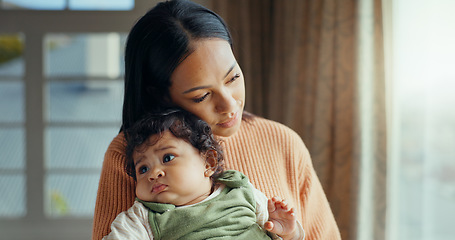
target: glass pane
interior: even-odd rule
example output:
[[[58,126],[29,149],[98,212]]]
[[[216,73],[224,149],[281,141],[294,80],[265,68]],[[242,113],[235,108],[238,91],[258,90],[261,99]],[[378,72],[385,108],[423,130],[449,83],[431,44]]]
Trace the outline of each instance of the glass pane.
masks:
[[[26,215],[25,194],[26,189],[25,186],[25,177],[21,174],[19,175],[0,175],[0,192],[2,195],[0,198],[0,217],[20,217]]]
[[[396,108],[396,114],[391,114],[395,119],[397,130],[393,136],[396,143],[392,147],[396,160],[397,172],[396,181],[392,183],[396,190],[396,196],[392,195],[393,199],[392,205],[398,211],[390,211],[397,224],[390,225],[396,229],[392,239],[448,240],[454,238],[455,230],[453,223],[455,212],[455,115],[453,109],[455,98],[453,91],[455,87],[455,73],[453,69],[453,57],[455,53],[455,30],[452,25],[455,20],[455,2],[445,0],[423,1],[401,0],[393,2],[393,54],[393,103]]]
[[[93,122],[102,122],[109,121],[120,122],[121,118],[121,113],[123,102],[123,81],[119,80],[111,81],[92,81],[70,82],[49,82],[47,96],[49,96],[48,107],[48,120],[51,122],[78,122],[82,121]]]
[[[99,178],[99,174],[75,174],[71,175],[55,174],[49,174],[46,179],[45,191],[46,197],[45,203],[46,207],[45,206],[46,215],[53,217],[66,216],[75,216],[82,217],[80,216],[93,217]]]
[[[66,169],[83,168],[101,168],[105,152],[112,139],[118,134],[118,128],[73,128],[51,127],[46,130],[46,165],[48,169],[62,168]]]
[[[24,93],[23,82],[19,81],[0,81],[0,112],[4,114],[0,114],[0,122],[24,122]]]
[[[22,35],[18,34],[0,34],[0,79],[4,79],[4,77],[22,77],[24,74],[24,61],[23,57],[24,47],[24,39]]]
[[[65,1],[67,0],[2,0],[2,7],[6,9],[21,9],[42,10],[62,10],[64,9],[66,4]]]
[[[72,10],[129,10],[133,9],[134,5],[134,0],[69,0],[69,8]]]
[[[45,37],[45,73],[47,77],[90,77],[113,78],[120,78],[123,74],[123,48],[127,34],[113,33],[95,33],[93,34],[50,34]]]
[[[0,152],[3,154],[0,154],[0,169],[6,169],[10,170],[15,169],[24,169],[25,165],[25,143],[24,130],[21,128],[12,128],[8,129],[4,128],[0,128]]]

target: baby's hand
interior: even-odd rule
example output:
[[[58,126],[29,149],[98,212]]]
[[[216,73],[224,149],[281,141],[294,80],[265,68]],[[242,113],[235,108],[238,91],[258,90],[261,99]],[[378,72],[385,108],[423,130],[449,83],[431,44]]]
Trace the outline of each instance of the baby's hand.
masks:
[[[299,232],[297,228],[297,222],[295,213],[293,208],[290,208],[285,200],[278,197],[274,197],[268,200],[269,219],[264,225],[265,230],[274,233],[278,235],[284,239],[293,239],[298,238]]]

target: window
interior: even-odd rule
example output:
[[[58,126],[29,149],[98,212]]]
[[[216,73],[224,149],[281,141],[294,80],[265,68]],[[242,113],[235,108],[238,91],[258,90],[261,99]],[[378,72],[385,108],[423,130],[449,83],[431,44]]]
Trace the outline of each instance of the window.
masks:
[[[453,218],[455,211],[455,112],[453,107],[455,103],[455,72],[454,68],[455,44],[455,14],[455,2],[450,0],[421,1],[403,0],[393,0],[392,5],[392,53],[393,73],[391,82],[393,91],[392,148],[392,157],[390,162],[392,166],[390,214],[390,239],[443,240],[453,239],[455,232],[453,225]]]
[[[46,77],[45,98],[45,120],[46,128],[44,134],[45,142],[45,214],[52,217],[67,216],[80,216],[91,217],[93,214],[101,166],[104,153],[110,141],[118,132],[121,112],[123,88],[122,73],[122,50],[127,34],[110,33],[68,34],[59,34],[47,34],[44,39],[45,52],[44,71]]]
[[[15,34],[0,34],[0,113],[0,147],[0,152],[4,153],[0,155],[0,192],[5,196],[0,199],[0,216],[4,217],[15,218],[25,216],[26,212],[25,173],[25,143],[24,120],[24,83],[23,79],[24,73],[24,60],[23,56],[24,48],[24,38],[22,34],[17,33]]]
[[[123,1],[132,3],[120,11],[116,9],[101,9],[101,5],[108,1],[85,1],[63,0],[63,7],[56,7],[57,1],[0,0],[0,113],[0,183],[0,232],[5,239],[90,239],[97,187],[104,154],[108,145],[118,132],[120,127],[123,92],[123,55],[126,36],[135,20],[158,1]],[[70,11],[66,10],[92,10],[88,11]]]
[[[95,0],[97,1],[89,0],[0,0],[2,8],[7,9],[17,9],[40,10],[62,10],[66,9],[73,10],[131,10],[134,6],[134,0]]]
[[[110,141],[117,134],[120,124],[123,87],[121,64],[123,48],[126,37],[124,33],[57,34],[52,33],[44,35],[44,58],[43,65],[44,80],[41,85],[43,95],[41,105],[43,119],[28,118],[34,122],[29,124],[25,121],[25,114],[33,115],[32,111],[26,110],[24,89],[26,84],[24,80],[24,38],[22,34],[0,34],[0,49],[1,54],[0,73],[1,78],[0,85],[0,111],[4,113],[0,116],[1,151],[5,153],[1,157],[0,166],[1,192],[6,195],[0,199],[0,218],[20,220],[34,218],[43,220],[50,219],[92,219],[100,171],[104,153]],[[26,147],[26,135],[40,136],[43,149],[37,152],[45,153],[41,157],[30,154],[36,146]],[[43,122],[42,128],[36,129],[35,122]],[[34,205],[29,203],[41,198],[40,204]],[[28,127],[33,133],[27,132],[26,125],[32,125]],[[88,237],[91,229],[85,229]],[[31,81],[38,81],[32,77]],[[39,205],[39,209],[32,208]]]

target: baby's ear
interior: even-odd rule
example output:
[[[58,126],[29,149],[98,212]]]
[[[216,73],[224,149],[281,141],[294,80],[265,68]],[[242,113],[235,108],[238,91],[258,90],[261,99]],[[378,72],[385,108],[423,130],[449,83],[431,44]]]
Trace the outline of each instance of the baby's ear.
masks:
[[[206,171],[204,173],[205,177],[209,177],[213,175],[214,174],[218,163],[217,156],[217,152],[214,150],[208,150],[205,155],[205,167]]]

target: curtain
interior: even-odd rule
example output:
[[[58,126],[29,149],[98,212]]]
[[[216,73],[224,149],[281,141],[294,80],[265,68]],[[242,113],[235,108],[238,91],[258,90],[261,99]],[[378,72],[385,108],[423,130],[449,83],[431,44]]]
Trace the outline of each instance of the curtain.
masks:
[[[246,86],[246,109],[253,113],[285,124],[299,133],[310,151],[315,169],[320,179],[334,214],[343,239],[385,239],[386,187],[386,173],[387,163],[384,65],[381,0],[358,1],[354,0],[329,0],[307,1],[277,0],[214,0],[209,6],[226,20],[234,36],[234,51],[245,76]]]

